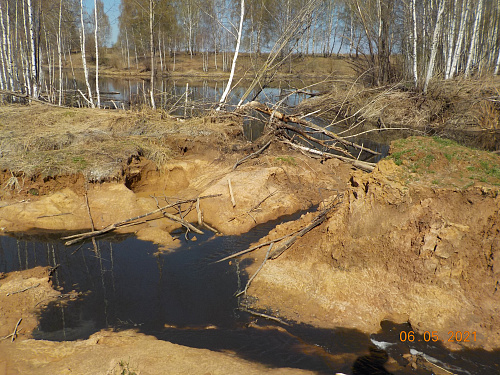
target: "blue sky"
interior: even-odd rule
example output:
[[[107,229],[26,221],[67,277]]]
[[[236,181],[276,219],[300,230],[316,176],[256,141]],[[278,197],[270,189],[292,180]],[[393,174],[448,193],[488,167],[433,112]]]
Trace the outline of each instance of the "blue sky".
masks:
[[[111,38],[110,45],[112,45],[116,42],[118,35],[118,31],[119,23],[118,18],[120,14],[120,8],[121,0],[102,0],[104,5],[105,12],[108,16],[111,27]],[[94,0],[84,0],[84,5],[89,13],[93,12],[94,6]]]

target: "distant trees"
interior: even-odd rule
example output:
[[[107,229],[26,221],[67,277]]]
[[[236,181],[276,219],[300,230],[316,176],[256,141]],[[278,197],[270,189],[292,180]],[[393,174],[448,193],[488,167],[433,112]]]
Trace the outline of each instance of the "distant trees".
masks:
[[[500,74],[500,0],[244,0],[244,16],[240,29],[241,2],[221,0],[122,0],[117,47],[121,46],[123,62],[128,68],[141,66],[150,73],[150,103],[154,107],[154,78],[157,70],[166,70],[168,56],[172,57],[174,70],[176,53],[184,51],[191,57],[202,53],[204,70],[230,70],[238,39],[240,49],[251,55],[255,78],[262,67],[268,71],[289,62],[304,55],[320,55],[326,58],[336,55],[350,58],[353,66],[368,84],[381,85],[400,80],[409,80],[416,89],[426,91],[432,78],[438,76],[448,80],[459,75],[470,77],[487,74]],[[110,25],[102,0],[94,0],[94,9],[85,9],[82,0],[0,0],[0,89],[20,91],[36,99],[42,94],[46,99],[63,104],[62,67],[66,61],[72,62],[70,52],[82,50],[82,64],[87,65],[87,55],[94,60],[97,74],[102,60],[101,48],[108,45]],[[93,106],[93,90],[99,107],[98,73],[94,88],[87,86],[85,97]]]
[[[62,66],[71,51],[75,51],[79,47],[80,4],[79,0],[0,0],[0,87],[7,90],[20,92],[36,99],[43,94],[45,99],[59,104],[63,104]],[[85,22],[89,22],[85,13]],[[60,74],[55,74],[58,69]]]

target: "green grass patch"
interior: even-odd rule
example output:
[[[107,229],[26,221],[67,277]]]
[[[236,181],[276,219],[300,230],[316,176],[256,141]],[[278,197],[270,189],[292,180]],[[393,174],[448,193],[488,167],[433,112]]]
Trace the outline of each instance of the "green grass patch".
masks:
[[[433,141],[440,146],[456,146],[460,147],[456,142],[451,140],[435,136],[431,138],[433,139]]]
[[[426,183],[430,186],[437,186],[441,187],[452,186],[459,189],[466,184],[464,189],[478,183],[500,186],[500,157],[492,153],[462,146],[454,141],[437,137],[410,137],[403,140],[394,141],[391,145],[391,150],[388,158],[393,160],[397,165],[401,166],[402,178],[406,181],[415,181],[419,179],[422,183]]]
[[[294,157],[290,156],[279,156],[281,157],[276,157],[275,160],[280,163],[285,164],[296,166],[297,164],[297,163]]]
[[[87,165],[87,161],[82,157],[78,156],[72,158],[72,161],[75,165],[77,169],[81,171],[86,169]]]

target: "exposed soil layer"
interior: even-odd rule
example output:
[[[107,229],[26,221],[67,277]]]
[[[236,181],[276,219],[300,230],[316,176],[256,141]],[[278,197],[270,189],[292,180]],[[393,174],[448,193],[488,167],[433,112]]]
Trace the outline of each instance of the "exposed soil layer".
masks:
[[[436,331],[445,344],[454,349],[464,346],[492,349],[500,347],[500,214],[500,197],[498,188],[480,186],[463,190],[455,188],[434,188],[417,183],[405,183],[405,170],[390,161],[380,161],[376,170],[370,174],[353,173],[351,186],[345,195],[343,202],[315,232],[310,232],[276,261],[267,262],[253,283],[250,293],[258,297],[257,305],[278,307],[282,316],[324,327],[345,326],[375,333],[379,328],[381,321],[409,322],[417,332]],[[448,341],[450,331],[477,332],[477,339],[459,343]],[[311,217],[304,217],[301,223],[283,224],[270,235],[273,239],[308,223]]]
[[[81,231],[90,228],[89,210],[96,229],[154,210],[177,199],[214,196],[200,201],[204,221],[224,234],[242,234],[256,225],[318,204],[321,210],[341,192],[341,204],[331,212],[325,222],[307,234],[277,259],[267,261],[249,289],[257,307],[270,308],[282,317],[324,328],[345,327],[372,333],[379,331],[381,321],[409,322],[417,332],[436,331],[445,344],[454,349],[465,346],[491,349],[500,347],[500,233],[499,157],[488,153],[469,155],[469,160],[455,157],[466,153],[457,145],[445,155],[436,155],[432,138],[418,138],[393,146],[393,159],[380,162],[374,173],[366,174],[335,160],[311,159],[275,141],[260,157],[247,161],[233,170],[236,161],[259,149],[266,142],[248,143],[241,136],[241,125],[232,117],[215,117],[183,123],[146,114],[92,111],[75,112],[70,118],[83,116],[94,125],[92,132],[77,120],[77,141],[46,150],[37,147],[27,150],[20,147],[24,129],[12,124],[29,114],[29,108],[14,106],[11,112],[3,107],[0,117],[2,130],[8,129],[14,146],[0,154],[0,163],[4,169],[0,177],[0,230],[5,233],[33,230]],[[41,300],[57,298],[59,293],[51,289],[47,270],[36,269],[8,275],[0,281],[1,335],[11,334],[19,317],[23,316],[22,335],[13,343],[4,339],[0,344],[0,370],[10,374],[32,373],[89,373],[98,367],[104,373],[122,373],[125,368],[142,373],[161,373],[167,365],[175,373],[306,373],[289,369],[270,370],[227,354],[183,347],[129,331],[117,333],[102,331],[85,341],[54,343],[28,339],[36,323],[36,312]],[[120,229],[168,247],[177,246],[169,233],[180,226],[159,215],[141,224]],[[113,172],[94,179],[103,159],[91,153],[109,143],[87,150],[84,145],[97,134],[107,134],[106,139],[113,140]],[[89,156],[85,159],[70,159],[82,168],[67,174],[53,174],[45,159],[66,152]],[[279,237],[309,224],[316,214],[308,213],[296,221],[277,226],[263,241]],[[476,332],[476,341],[456,343],[447,342],[449,331]],[[42,163],[23,178],[22,157],[30,154]],[[247,270],[251,275],[260,264],[267,250],[263,248],[247,257],[256,260]],[[147,155],[142,148],[119,148],[132,139],[140,143],[155,142]],[[65,132],[63,122],[43,139],[55,139]],[[197,222],[197,213],[194,207],[185,217],[186,221]],[[41,145],[42,132],[31,136],[31,144]],[[5,293],[35,285],[39,286],[8,297]],[[143,124],[143,135],[134,134],[137,124]],[[54,109],[53,116],[61,122],[60,109]],[[109,115],[120,128],[110,126]],[[9,144],[7,138],[2,138],[2,147]],[[401,152],[405,146],[415,152]],[[35,105],[35,114],[43,111]]]

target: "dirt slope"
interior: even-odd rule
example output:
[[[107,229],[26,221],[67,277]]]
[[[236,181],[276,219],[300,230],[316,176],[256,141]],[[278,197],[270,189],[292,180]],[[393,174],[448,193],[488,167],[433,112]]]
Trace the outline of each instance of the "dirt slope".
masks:
[[[421,184],[405,183],[403,169],[389,160],[380,162],[373,174],[355,173],[351,179],[351,187],[345,195],[343,203],[316,232],[311,232],[275,261],[268,262],[253,283],[251,294],[259,298],[258,306],[277,306],[283,316],[325,327],[342,326],[356,328],[369,332],[377,332],[383,319],[399,322],[410,322],[416,331],[437,331],[440,339],[450,346],[456,348],[456,343],[448,342],[449,331],[477,332],[477,340],[460,344],[490,349],[500,347],[500,196],[497,188],[478,187],[462,190],[455,188],[433,188]],[[279,228],[269,237],[275,237],[301,225],[297,223]]]

